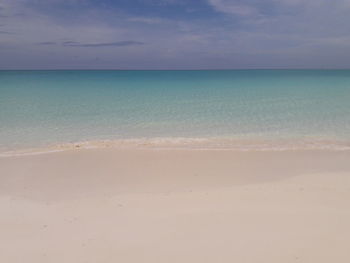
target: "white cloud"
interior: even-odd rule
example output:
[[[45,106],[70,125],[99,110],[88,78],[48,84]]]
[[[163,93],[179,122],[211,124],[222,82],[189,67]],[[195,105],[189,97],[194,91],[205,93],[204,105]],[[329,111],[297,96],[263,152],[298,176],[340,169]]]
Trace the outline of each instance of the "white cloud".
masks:
[[[237,1],[223,0],[208,0],[210,5],[216,10],[220,12],[232,14],[237,15],[245,16],[249,15],[256,14],[257,11],[255,7],[246,4],[238,3]]]
[[[126,21],[135,22],[149,24],[157,24],[164,23],[165,21],[165,19],[163,19],[152,17],[131,17],[126,19],[128,20]]]

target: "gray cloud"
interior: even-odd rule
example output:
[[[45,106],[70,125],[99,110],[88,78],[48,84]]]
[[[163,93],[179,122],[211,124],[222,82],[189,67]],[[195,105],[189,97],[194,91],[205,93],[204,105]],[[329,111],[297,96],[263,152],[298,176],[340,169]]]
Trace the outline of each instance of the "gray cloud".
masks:
[[[38,45],[57,45],[57,43],[56,42],[52,42],[48,41],[49,42],[43,42],[35,43]]]
[[[5,31],[0,31],[0,34],[15,34],[13,32]]]
[[[52,6],[52,2],[70,3],[88,1],[82,0],[0,0],[0,6],[4,7],[0,12],[6,19],[0,18],[2,32],[15,32],[15,37],[1,33],[0,68],[147,68],[231,68],[302,67],[317,68],[321,67],[350,68],[350,15],[350,0],[316,0],[312,1],[294,0],[258,0],[215,0],[197,1],[205,5],[206,14],[181,14],[185,18],[170,17],[164,18],[163,13],[155,14],[142,13],[138,14],[123,12],[121,10],[85,5],[79,11],[73,8],[69,13],[66,6]],[[187,0],[141,0],[145,2],[173,2],[180,1],[186,4]],[[33,3],[47,3],[44,8]],[[133,48],[123,48],[131,45]]]
[[[108,46],[114,47],[112,46],[119,47],[137,45],[144,45],[144,43],[142,42],[129,40],[127,41],[110,42],[96,43],[83,43],[75,41],[65,41],[61,43],[51,41],[35,43],[38,45],[48,45],[46,46],[53,45],[60,45],[70,47],[110,47]],[[0,33],[2,32],[1,30]]]
[[[128,41],[109,42],[103,43],[82,43],[73,41],[69,41],[63,42],[63,46],[76,47],[117,47],[129,46],[140,45],[144,45],[144,43],[139,41],[128,40]]]
[[[81,44],[79,42],[73,41],[65,41],[61,44],[64,45],[72,45]]]

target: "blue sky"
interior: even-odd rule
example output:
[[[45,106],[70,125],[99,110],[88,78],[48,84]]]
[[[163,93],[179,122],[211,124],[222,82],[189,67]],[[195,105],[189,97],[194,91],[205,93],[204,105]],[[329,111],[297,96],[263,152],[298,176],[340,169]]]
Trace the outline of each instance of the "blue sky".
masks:
[[[8,0],[0,0],[0,69],[203,69],[256,68],[350,68],[350,0],[169,0]]]

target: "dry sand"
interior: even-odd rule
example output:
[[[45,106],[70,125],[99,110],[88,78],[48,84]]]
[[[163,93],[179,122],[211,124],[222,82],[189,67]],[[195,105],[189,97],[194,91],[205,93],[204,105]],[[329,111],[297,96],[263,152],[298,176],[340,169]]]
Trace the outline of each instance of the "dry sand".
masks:
[[[350,262],[350,151],[239,152],[214,150],[196,150],[87,149],[56,153],[18,157],[0,158],[0,263],[28,263],[139,262],[264,262],[268,263],[301,262]]]

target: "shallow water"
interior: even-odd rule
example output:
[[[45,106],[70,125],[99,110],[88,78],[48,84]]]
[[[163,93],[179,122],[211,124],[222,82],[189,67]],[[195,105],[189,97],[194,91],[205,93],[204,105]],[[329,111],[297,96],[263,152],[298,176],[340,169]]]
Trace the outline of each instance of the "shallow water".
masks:
[[[120,142],[129,139],[136,139],[141,144],[157,144],[164,142],[174,144],[198,145],[198,140],[205,145],[214,145],[218,147],[244,145],[253,148],[257,145],[266,145],[276,147],[282,142],[289,147],[296,147],[300,145],[313,145],[347,147],[350,141],[350,70],[225,70],[223,71],[0,71],[0,150],[5,151],[84,141],[94,141],[96,146],[103,140]]]

